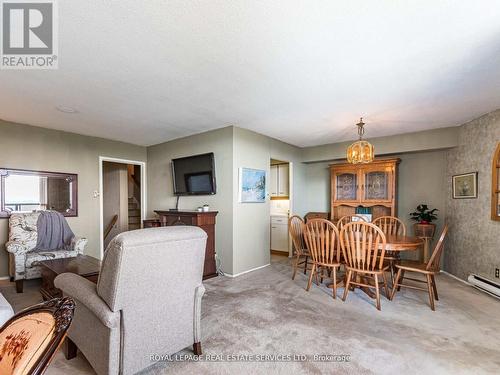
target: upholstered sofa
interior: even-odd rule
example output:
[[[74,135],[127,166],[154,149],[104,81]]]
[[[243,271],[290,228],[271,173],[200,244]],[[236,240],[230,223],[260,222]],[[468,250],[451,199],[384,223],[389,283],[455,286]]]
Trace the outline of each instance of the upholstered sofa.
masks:
[[[9,239],[5,246],[9,254],[9,273],[11,280],[15,280],[18,293],[22,293],[24,279],[32,279],[41,277],[41,269],[37,263],[43,260],[74,257],[83,252],[88,241],[84,238],[74,237],[71,242],[70,248],[52,251],[33,251],[37,243],[37,222],[40,212],[32,212],[30,213],[12,213],[9,219]]]
[[[133,374],[151,366],[158,356],[173,354],[193,344],[195,352],[201,354],[200,331],[201,299],[205,291],[202,280],[207,235],[202,229],[192,226],[173,226],[171,227],[151,228],[121,233],[112,240],[105,253],[97,285],[78,275],[64,272],[55,279],[55,286],[74,299],[77,305],[73,322],[68,332],[68,360],[77,354],[75,344],[85,356],[98,375]]]

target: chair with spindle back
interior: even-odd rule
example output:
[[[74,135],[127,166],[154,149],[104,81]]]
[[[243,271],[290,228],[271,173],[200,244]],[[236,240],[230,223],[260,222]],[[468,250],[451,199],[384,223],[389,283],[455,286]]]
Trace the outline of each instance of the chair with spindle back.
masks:
[[[304,220],[306,224],[309,220],[316,219],[326,219],[326,221],[329,217],[329,212],[309,212],[304,216]]]
[[[399,218],[391,216],[382,216],[373,220],[373,224],[377,226],[383,231],[385,235],[399,235],[406,236],[406,226]]]
[[[387,281],[385,272],[389,266],[384,266],[384,261],[386,242],[386,236],[380,228],[373,224],[359,221],[345,224],[340,233],[340,241],[342,250],[346,263],[347,275],[343,298],[345,302],[351,284],[367,288],[375,288],[376,294],[376,308],[380,310],[380,288],[378,276],[382,276],[386,296],[389,300],[389,294]],[[366,278],[370,278],[374,280],[374,285],[361,282]],[[359,282],[357,278],[358,274],[361,277]]]
[[[358,218],[358,222],[359,221],[367,222],[366,221],[364,217],[360,215],[355,214],[353,215],[347,215],[340,218],[337,222],[336,226],[339,231],[341,231],[344,225],[348,223],[353,222],[353,217],[354,217]]]
[[[405,287],[418,290],[427,291],[429,295],[430,307],[434,312],[435,308],[434,299],[439,300],[436,286],[435,275],[440,272],[440,261],[444,247],[444,243],[448,230],[448,224],[445,224],[431,257],[427,263],[409,260],[402,260],[400,264],[395,264],[398,270],[392,290],[391,296],[391,300],[393,299],[396,292],[401,287]],[[427,288],[421,288],[411,285],[403,284],[404,279],[410,280],[427,284]],[[416,273],[426,276],[425,280],[410,278],[404,276],[405,271]]]
[[[333,271],[332,277],[333,283],[333,298],[336,298],[337,288],[337,270],[340,266],[340,256],[339,233],[334,224],[327,220],[323,219],[310,219],[304,227],[304,238],[313,263],[311,272],[306,290],[310,289],[313,277],[319,274],[321,278],[325,277],[324,271]]]
[[[391,216],[382,216],[373,220],[373,224],[377,225],[384,233],[386,235],[397,235],[406,236],[406,226],[399,218]],[[386,254],[385,259],[388,263],[390,267],[389,269],[391,273],[391,282],[394,282],[395,272],[395,264],[400,260],[398,252],[387,251]]]
[[[310,255],[305,243],[303,233],[304,222],[301,217],[297,215],[294,215],[289,218],[288,223],[289,232],[291,237],[295,253],[295,259],[293,263],[293,268],[292,281],[295,278],[297,270],[300,265],[304,264],[304,275],[307,271],[308,259]],[[302,257],[305,260],[301,260]]]

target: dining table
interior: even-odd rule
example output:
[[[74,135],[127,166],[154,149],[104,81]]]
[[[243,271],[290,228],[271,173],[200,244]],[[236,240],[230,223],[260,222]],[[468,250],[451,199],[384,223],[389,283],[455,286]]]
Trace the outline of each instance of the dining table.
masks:
[[[400,235],[386,234],[386,243],[385,250],[395,252],[399,258],[399,252],[415,251],[419,249],[424,243],[423,239],[416,237],[412,236]],[[363,290],[366,294],[372,298],[375,298],[375,294],[368,288],[362,287],[361,290]],[[378,250],[382,250],[383,246],[382,241],[378,246]],[[327,286],[329,287],[333,287],[333,283]]]
[[[400,235],[386,234],[386,245],[385,250],[388,251],[398,252],[407,251],[411,251],[418,250],[424,243],[423,239],[416,237],[412,236]],[[379,243],[379,250],[381,250],[383,246],[383,243]]]

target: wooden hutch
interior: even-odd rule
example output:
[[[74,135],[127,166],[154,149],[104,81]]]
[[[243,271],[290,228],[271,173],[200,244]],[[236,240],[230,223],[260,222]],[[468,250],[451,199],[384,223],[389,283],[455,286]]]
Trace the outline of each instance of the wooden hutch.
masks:
[[[331,220],[335,222],[344,215],[354,215],[357,207],[371,208],[372,220],[378,217],[388,215],[393,216],[397,216],[397,176],[398,166],[400,159],[395,158],[393,159],[381,159],[365,164],[334,164],[330,165],[331,178]]]

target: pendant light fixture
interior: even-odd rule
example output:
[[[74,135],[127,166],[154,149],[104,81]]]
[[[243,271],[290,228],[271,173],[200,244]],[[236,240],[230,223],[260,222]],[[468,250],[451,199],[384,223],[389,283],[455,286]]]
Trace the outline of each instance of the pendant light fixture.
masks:
[[[348,162],[354,164],[365,163],[369,163],[373,161],[374,157],[374,146],[367,141],[363,140],[364,130],[364,126],[365,124],[360,117],[360,122],[356,124],[358,130],[359,140],[350,145],[347,149],[347,158]]]

